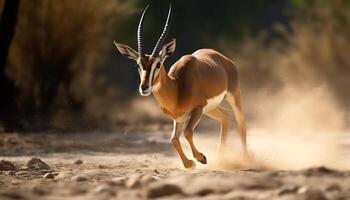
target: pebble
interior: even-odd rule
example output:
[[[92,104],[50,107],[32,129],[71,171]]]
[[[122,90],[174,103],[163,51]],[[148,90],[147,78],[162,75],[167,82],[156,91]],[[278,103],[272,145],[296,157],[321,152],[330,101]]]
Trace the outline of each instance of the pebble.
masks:
[[[157,182],[158,183],[154,184],[147,189],[146,192],[146,196],[149,198],[156,198],[173,195],[178,194],[183,194],[183,192],[179,186],[174,184]]]
[[[116,185],[125,185],[126,179],[127,181],[126,177],[116,177],[112,179],[112,182]]]
[[[40,187],[35,186],[35,187],[32,188],[32,192],[38,195],[42,196],[48,193],[47,192],[47,191],[44,190]]]
[[[332,183],[334,184],[331,184],[326,187],[326,191],[332,192],[333,191],[339,192],[342,191],[342,187],[338,184],[336,183]]]
[[[136,188],[140,186],[141,185],[141,181],[140,181],[142,176],[144,175],[142,174],[136,174],[131,176],[126,180],[125,185],[126,187],[131,188]]]
[[[74,176],[70,179],[73,181],[81,182],[86,181],[89,179],[85,176],[81,175],[77,175],[75,176]]]
[[[35,169],[39,170],[46,169],[46,170],[50,169],[49,165],[44,162],[41,159],[37,158],[33,158],[28,161],[26,166],[31,169]]]
[[[30,176],[30,173],[27,171],[19,171],[15,173],[15,175],[20,176]]]
[[[140,178],[140,182],[142,185],[146,185],[150,183],[155,182],[157,180],[159,180],[159,178],[155,176],[151,176],[151,175],[146,174],[144,175]]]
[[[99,185],[93,190],[97,193],[102,193],[115,194],[114,190],[112,188],[109,184],[105,183],[100,185]]]
[[[278,194],[279,195],[281,196],[287,194],[297,193],[297,192],[299,188],[297,185],[292,184],[288,184],[283,186],[279,189]]]
[[[302,171],[304,175],[309,176],[328,175],[331,174],[335,175],[340,173],[334,170],[323,166],[319,166],[321,167],[310,168]]]
[[[83,163],[83,161],[81,160],[76,160],[76,162],[75,160],[73,164],[78,165],[84,164]]]
[[[300,187],[297,191],[298,194],[302,194],[306,193],[309,189],[309,187],[307,186],[302,186],[304,187]]]
[[[308,189],[307,191],[300,195],[298,195],[298,200],[327,200],[327,199],[322,191],[317,189]]]
[[[51,173],[46,173],[43,177],[46,179],[53,179],[56,177]]]
[[[6,170],[5,175],[14,176],[16,174],[12,171],[7,171]]]
[[[0,163],[0,171],[16,170],[17,168],[12,162],[5,160],[1,160]]]

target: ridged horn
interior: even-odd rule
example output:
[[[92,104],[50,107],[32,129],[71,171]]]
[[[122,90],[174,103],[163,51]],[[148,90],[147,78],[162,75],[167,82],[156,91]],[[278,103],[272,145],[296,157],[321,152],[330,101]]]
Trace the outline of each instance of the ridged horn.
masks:
[[[165,39],[168,33],[169,29],[170,23],[169,24],[171,13],[171,4],[169,4],[169,9],[167,19],[165,24],[164,27],[163,31],[156,44],[153,50],[152,55],[153,56],[158,56],[159,53],[162,45],[163,45]]]
[[[145,14],[150,4],[149,3],[143,12],[139,22],[137,33],[137,39],[138,49],[138,53],[140,57],[144,57],[145,55],[145,54],[143,50],[143,30],[142,32],[143,27],[143,23]]]

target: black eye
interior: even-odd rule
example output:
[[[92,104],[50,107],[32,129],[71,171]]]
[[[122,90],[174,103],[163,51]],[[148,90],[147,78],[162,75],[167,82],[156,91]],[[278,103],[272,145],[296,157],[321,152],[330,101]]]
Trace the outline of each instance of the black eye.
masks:
[[[160,68],[161,64],[159,63],[157,63],[156,68]]]

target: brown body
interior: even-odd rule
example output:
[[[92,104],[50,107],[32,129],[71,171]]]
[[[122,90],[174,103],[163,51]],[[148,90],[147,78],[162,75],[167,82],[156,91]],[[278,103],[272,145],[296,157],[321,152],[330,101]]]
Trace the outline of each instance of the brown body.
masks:
[[[195,163],[187,158],[182,150],[179,140],[179,136],[184,130],[186,138],[189,142],[194,156],[199,162],[206,163],[206,157],[197,150],[193,142],[193,130],[201,118],[202,114],[205,114],[221,123],[221,136],[219,150],[219,156],[224,152],[229,124],[229,112],[220,106],[221,100],[227,100],[233,109],[237,122],[244,153],[247,157],[246,138],[246,130],[244,116],[241,106],[240,99],[240,93],[238,85],[238,73],[235,64],[229,59],[217,51],[210,49],[201,49],[190,55],[184,56],[173,65],[168,74],[162,64],[159,76],[153,82],[153,93],[163,112],[174,120],[174,129],[172,139],[172,143],[179,154],[186,168],[193,168]],[[218,99],[217,105],[206,110],[204,110],[210,100],[220,95],[224,95],[222,99]]]
[[[174,127],[171,142],[181,158],[185,168],[195,168],[195,162],[187,158],[182,149],[179,138],[183,131],[186,138],[190,145],[194,158],[203,164],[207,163],[206,157],[196,149],[193,140],[193,131],[204,113],[206,115],[221,123],[220,141],[219,148],[219,155],[222,155],[225,148],[226,141],[229,124],[229,111],[219,106],[223,100],[227,100],[234,112],[243,149],[244,154],[248,157],[246,139],[246,129],[244,116],[241,106],[240,93],[238,85],[238,73],[235,64],[229,59],[215,50],[209,49],[202,49],[197,51],[191,55],[185,55],[172,66],[168,74],[163,64],[166,59],[175,51],[176,41],[175,39],[163,46],[168,30],[171,7],[170,5],[167,20],[162,33],[157,42],[151,55],[146,55],[143,50],[142,33],[142,26],[144,17],[148,7],[148,5],[142,15],[140,20],[137,34],[138,44],[138,53],[127,45],[114,42],[121,54],[135,61],[136,61],[140,77],[140,82],[139,91],[141,95],[147,96],[153,93],[161,108],[164,113],[173,119]]]
[[[233,62],[215,50],[209,49],[201,49],[190,55],[185,55],[172,66],[168,73],[168,77],[165,77],[165,71],[162,67],[161,74],[154,84],[153,94],[166,114],[175,120],[190,110],[197,107],[205,107],[207,104],[207,100],[216,96],[223,92],[232,92],[236,90],[238,86],[238,77],[237,70]],[[169,90],[164,82],[173,82],[167,84],[173,88]],[[161,81],[163,81],[161,85],[156,85]]]

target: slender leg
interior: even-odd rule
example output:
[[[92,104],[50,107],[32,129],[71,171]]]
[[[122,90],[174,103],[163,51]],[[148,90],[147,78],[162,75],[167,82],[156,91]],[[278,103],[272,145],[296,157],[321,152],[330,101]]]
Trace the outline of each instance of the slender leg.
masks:
[[[229,127],[229,111],[221,107],[217,107],[216,109],[209,111],[206,115],[217,121],[221,123],[220,137],[219,150],[219,157],[221,154],[222,156],[225,151],[227,136],[228,131]]]
[[[188,159],[183,151],[183,150],[180,143],[179,138],[181,134],[183,127],[184,123],[182,122],[178,122],[174,121],[173,123],[174,123],[173,133],[171,139],[172,144],[175,149],[179,155],[182,161],[185,168],[195,168],[195,164],[194,161]]]
[[[191,113],[190,119],[189,119],[187,124],[185,130],[184,129],[185,136],[190,145],[193,155],[196,159],[198,161],[202,163],[202,164],[206,164],[207,162],[207,160],[205,156],[197,150],[193,142],[193,131],[196,126],[198,123],[202,115],[202,108],[195,108]]]
[[[248,150],[247,150],[246,131],[245,117],[243,112],[242,109],[240,96],[240,92],[238,90],[231,93],[230,92],[227,96],[227,100],[232,108],[237,122],[237,126],[239,131],[240,139],[242,144],[243,152],[245,155],[245,156],[249,157]]]

